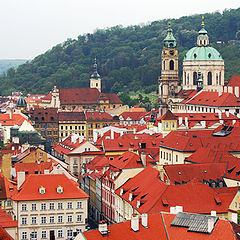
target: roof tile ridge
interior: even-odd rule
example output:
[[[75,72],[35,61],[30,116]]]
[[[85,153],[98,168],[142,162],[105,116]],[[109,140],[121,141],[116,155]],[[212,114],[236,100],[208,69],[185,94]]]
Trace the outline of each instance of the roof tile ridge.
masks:
[[[169,236],[168,235],[167,229],[164,218],[162,212],[160,212],[160,213],[162,220],[164,228],[166,235],[167,239],[170,240]]]
[[[191,101],[192,100],[201,93],[204,91],[202,90],[198,92],[195,94],[195,95],[185,102],[187,103]]]

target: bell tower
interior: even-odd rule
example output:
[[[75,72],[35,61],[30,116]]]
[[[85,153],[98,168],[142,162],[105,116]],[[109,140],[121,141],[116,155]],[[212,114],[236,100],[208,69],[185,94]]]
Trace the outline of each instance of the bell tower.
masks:
[[[97,62],[95,57],[94,62],[94,71],[92,75],[91,74],[90,83],[90,88],[96,88],[100,91],[98,92],[101,92],[101,78],[99,74],[98,75],[97,66]]]
[[[173,97],[177,94],[179,89],[178,88],[180,81],[178,73],[178,51],[176,47],[177,45],[175,37],[174,38],[171,26],[171,23],[169,23],[167,34],[166,38],[164,40],[164,44],[163,46],[161,58],[162,60],[161,75],[158,80],[159,82],[159,99],[160,115],[164,114],[168,109],[168,104],[169,98]]]

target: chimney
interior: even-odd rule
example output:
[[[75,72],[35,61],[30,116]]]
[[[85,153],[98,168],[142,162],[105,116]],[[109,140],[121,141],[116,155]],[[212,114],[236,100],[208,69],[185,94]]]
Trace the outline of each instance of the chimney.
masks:
[[[160,180],[164,182],[164,174],[163,165],[161,165],[159,171],[159,176]]]
[[[141,215],[141,222],[143,227],[148,228],[148,215],[149,214],[145,213]]]
[[[183,212],[183,206],[176,206],[176,214],[182,212]]]
[[[222,118],[222,113],[220,111],[218,114],[219,116],[220,121]]]
[[[170,180],[168,179],[166,179],[166,185],[170,185]]]
[[[19,137],[12,137],[12,142],[16,144],[19,144]]]
[[[201,124],[203,128],[206,128],[206,121],[201,121]]]
[[[49,174],[50,173],[49,169],[44,169],[44,174]]]
[[[172,214],[176,214],[176,207],[170,207],[170,213]]]
[[[239,86],[235,86],[235,95],[238,99],[239,97]]]
[[[18,191],[19,189],[25,181],[25,172],[17,172],[17,187]]]
[[[211,211],[211,216],[216,216],[216,211]]]
[[[188,127],[188,117],[185,117],[185,125],[187,129]]]
[[[130,191],[129,196],[129,201],[133,201],[132,200],[133,195]]]
[[[120,190],[120,194],[122,197],[124,190],[122,187]]]
[[[228,91],[227,86],[224,86],[224,92],[227,93]]]
[[[146,166],[146,154],[143,150],[143,152],[141,152],[141,160],[144,167]]]
[[[105,220],[103,220],[99,222],[98,229],[102,236],[103,235],[107,235],[108,233],[107,222],[106,224]]]
[[[234,87],[230,86],[228,88],[228,93],[233,93],[233,88]]]
[[[208,233],[211,233],[214,227],[214,225],[215,219],[213,217],[209,217],[208,220]]]
[[[223,90],[222,87],[220,90],[219,88],[218,94],[219,98],[222,94]]]
[[[236,223],[237,225],[238,223],[238,214],[236,213],[232,213],[232,222]]]
[[[114,139],[114,132],[111,128],[111,139]]]
[[[229,111],[225,111],[227,119],[228,117],[229,119],[230,114],[229,116]]]
[[[183,121],[183,118],[181,117],[179,117],[178,122],[179,120],[179,125],[181,125]]]
[[[131,223],[131,229],[135,232],[139,231],[139,216],[136,214],[132,214]]]

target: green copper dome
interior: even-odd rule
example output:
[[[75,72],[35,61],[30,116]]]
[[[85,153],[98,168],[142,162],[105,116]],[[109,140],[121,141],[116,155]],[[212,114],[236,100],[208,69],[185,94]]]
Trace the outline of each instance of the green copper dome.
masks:
[[[172,28],[170,26],[170,22],[169,25],[167,32],[167,35],[164,40],[164,47],[169,48],[175,48],[176,46],[176,39],[173,34]]]
[[[27,105],[27,103],[25,99],[23,99],[25,98],[21,96],[17,102],[17,107],[26,107]]]
[[[190,49],[186,54],[184,58],[184,61],[194,61],[198,60],[205,61],[216,61],[223,60],[223,59],[220,54],[215,48],[208,46],[198,46]]]

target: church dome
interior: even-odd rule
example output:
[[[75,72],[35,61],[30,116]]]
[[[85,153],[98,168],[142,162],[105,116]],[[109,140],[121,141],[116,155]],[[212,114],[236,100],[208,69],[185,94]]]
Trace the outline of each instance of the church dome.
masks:
[[[214,48],[209,46],[198,46],[190,49],[186,54],[184,58],[184,61],[217,61],[221,61],[224,59],[220,56],[222,55]]]
[[[23,99],[25,98],[21,96],[17,102],[17,107],[26,107],[27,105],[27,103],[25,99]]]

